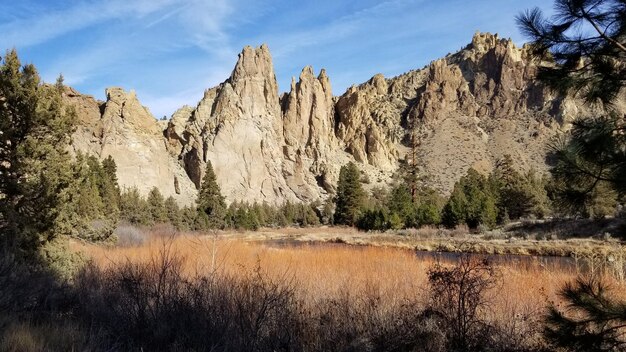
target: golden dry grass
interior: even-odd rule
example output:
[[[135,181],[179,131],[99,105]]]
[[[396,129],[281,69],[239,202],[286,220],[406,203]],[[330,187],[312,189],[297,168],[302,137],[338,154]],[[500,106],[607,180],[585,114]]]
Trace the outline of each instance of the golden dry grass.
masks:
[[[190,274],[208,272],[215,270],[241,275],[249,273],[258,267],[262,272],[271,276],[293,280],[304,299],[311,304],[326,297],[334,297],[342,292],[361,293],[375,293],[391,304],[410,297],[426,300],[427,272],[436,260],[433,256],[422,258],[416,256],[414,251],[395,247],[375,246],[355,246],[326,243],[301,243],[294,245],[274,242],[245,241],[239,236],[222,236],[217,240],[211,236],[181,235],[171,239],[157,237],[138,247],[107,247],[74,243],[74,248],[81,251],[100,266],[116,265],[128,261],[139,262],[151,260],[158,252],[168,248],[184,258],[185,271]],[[577,277],[574,270],[554,264],[548,265],[540,261],[521,261],[512,259],[498,264],[502,279],[500,285],[490,293],[494,319],[507,319],[517,314],[535,314],[543,312],[548,302],[559,302],[557,292],[564,283]],[[615,285],[624,288],[616,280]]]

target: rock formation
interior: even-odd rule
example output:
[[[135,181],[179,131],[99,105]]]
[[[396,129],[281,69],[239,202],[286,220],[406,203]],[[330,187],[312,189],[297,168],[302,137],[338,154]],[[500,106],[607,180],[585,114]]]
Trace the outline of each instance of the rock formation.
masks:
[[[339,151],[339,144],[334,132],[334,103],[330,81],[323,68],[318,77],[314,76],[313,68],[309,66],[303,69],[298,82],[292,79],[290,92],[283,97],[283,134],[284,140],[283,155],[284,159],[283,168],[283,174],[289,186],[301,200],[314,200],[320,198],[320,193],[333,188],[336,177],[335,173],[336,169],[333,165],[340,161],[335,157]]]
[[[283,175],[283,125],[277,85],[270,53],[266,45],[259,48],[246,47],[242,52],[230,78],[216,88],[207,90],[195,110],[191,112],[183,128],[177,119],[172,119],[164,134],[182,144],[179,154],[181,162],[194,184],[199,187],[206,162],[211,160],[222,191],[228,201],[241,200],[255,200],[276,203],[288,200],[295,201],[299,199],[288,185]],[[179,110],[179,115],[185,114]]]
[[[178,162],[168,154],[162,132],[157,121],[148,110],[139,103],[134,92],[127,93],[120,88],[110,88],[106,90],[107,102],[98,102],[90,97],[83,96],[68,88],[65,95],[66,99],[76,110],[79,117],[79,126],[73,137],[73,149],[104,158],[110,155],[114,158],[118,169],[118,177],[121,187],[137,187],[141,193],[146,194],[156,185],[165,196],[173,196],[180,204],[190,204],[195,198],[195,188]]]
[[[293,79],[289,92],[279,96],[272,60],[267,46],[244,48],[230,77],[217,87],[208,89],[196,107],[183,107],[173,114],[164,130],[134,95],[117,88],[107,89],[107,102],[97,102],[70,89],[66,96],[79,112],[80,126],[74,137],[74,148],[105,157],[112,154],[118,164],[118,177],[124,186],[137,186],[144,194],[155,185],[167,196],[175,195],[182,204],[193,203],[207,160],[212,162],[221,188],[228,201],[281,203],[285,201],[311,201],[325,198],[333,192],[340,167],[349,161],[357,161],[369,188],[389,183],[400,162],[410,153],[415,154],[422,173],[428,176],[427,183],[446,194],[470,166],[487,173],[504,154],[512,154],[520,169],[547,170],[545,159],[547,142],[565,128],[571,119],[586,112],[573,97],[557,97],[534,81],[537,67],[529,58],[526,48],[516,48],[512,42],[494,35],[477,33],[466,48],[417,70],[389,79],[377,74],[367,82],[350,88],[340,97],[333,96],[329,77],[323,68],[317,77],[312,67],[304,67],[298,80]]]

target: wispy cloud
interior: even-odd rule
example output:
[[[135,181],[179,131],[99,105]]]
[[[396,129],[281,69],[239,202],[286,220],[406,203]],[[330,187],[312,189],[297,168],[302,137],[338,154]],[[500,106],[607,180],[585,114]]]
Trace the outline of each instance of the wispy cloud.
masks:
[[[245,45],[269,44],[273,54],[277,77],[282,88],[288,88],[290,77],[298,74],[302,66],[313,65],[317,70],[324,66],[329,73],[335,92],[339,94],[351,84],[363,82],[380,71],[389,77],[422,66],[431,60],[458,49],[469,41],[474,30],[496,31],[520,41],[513,19],[517,12],[532,6],[548,7],[543,0],[478,0],[470,2],[473,15],[468,15],[468,2],[464,0],[361,0],[357,1],[337,0],[298,1],[282,0],[20,0],[15,4],[0,0],[0,48],[17,47],[25,62],[34,62],[49,82],[62,72],[67,82],[81,91],[101,97],[104,87],[116,85],[135,89],[145,105],[149,106],[156,116],[170,115],[179,105],[196,103],[204,90],[226,79],[231,71],[240,49]]]
[[[35,45],[68,33],[82,29],[113,19],[138,18],[160,10],[175,3],[175,0],[156,0],[152,1],[146,0],[127,1],[121,0],[112,0],[103,2],[81,2],[69,8],[49,12],[44,10],[25,18],[18,18],[0,25],[0,32],[4,33],[0,40],[0,45],[7,47],[13,46],[24,47]]]

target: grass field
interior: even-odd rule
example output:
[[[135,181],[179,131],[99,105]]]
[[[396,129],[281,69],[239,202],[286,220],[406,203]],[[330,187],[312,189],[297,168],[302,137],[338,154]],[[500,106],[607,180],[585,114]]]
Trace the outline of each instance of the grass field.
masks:
[[[284,240],[303,230],[295,229],[279,236],[267,231],[253,237],[246,233],[219,235],[217,239],[212,236],[181,235],[171,239],[164,237],[155,237],[138,246],[126,247],[109,247],[75,244],[74,248],[82,252],[102,267],[113,266],[128,262],[147,262],[152,260],[155,254],[166,249],[184,258],[184,267],[187,274],[206,273],[214,270],[234,274],[243,274],[259,268],[264,273],[272,277],[293,281],[300,295],[313,305],[317,300],[347,292],[357,293],[373,290],[385,300],[391,302],[411,298],[426,299],[427,273],[437,260],[435,256],[425,258],[416,256],[414,251],[394,246],[374,245],[355,246],[346,244],[315,242],[315,237],[319,241],[321,234],[305,234],[308,242],[289,242]],[[558,301],[556,293],[563,283],[574,279],[578,274],[572,268],[556,264],[548,265],[540,260],[530,260],[522,262],[512,259],[497,263],[502,279],[491,295],[493,317],[508,318],[512,315],[541,313],[549,301]],[[338,232],[328,234],[328,238],[338,238],[342,233],[338,230],[333,230]],[[616,286],[622,284],[615,279]]]
[[[0,326],[6,327],[0,338],[0,351],[39,350],[131,350],[354,351],[428,351],[471,350],[511,351],[552,351],[552,347],[543,338],[544,317],[550,304],[562,309],[566,307],[558,293],[565,283],[573,281],[582,273],[598,275],[611,286],[612,297],[626,299],[622,260],[618,257],[597,256],[592,266],[571,266],[573,258],[537,258],[513,255],[461,254],[417,252],[415,242],[454,239],[466,244],[472,235],[457,233],[438,238],[442,234],[366,234],[339,228],[265,230],[253,233],[179,234],[164,227],[150,230],[127,229],[132,236],[113,245],[91,244],[71,241],[70,248],[82,254],[89,264],[75,276],[71,285],[55,288],[57,293],[47,294],[47,284],[42,282],[43,301],[52,303],[41,315],[26,314],[23,318],[0,315]],[[479,269],[469,276],[479,289],[468,296],[477,310],[457,310],[458,282],[436,286],[432,273],[444,274],[467,263],[480,265],[490,259],[489,271]],[[466,317],[473,322],[461,336],[453,326]],[[601,253],[598,248],[616,247],[616,243],[598,241],[592,252]],[[495,240],[473,237],[482,246],[492,245]]]

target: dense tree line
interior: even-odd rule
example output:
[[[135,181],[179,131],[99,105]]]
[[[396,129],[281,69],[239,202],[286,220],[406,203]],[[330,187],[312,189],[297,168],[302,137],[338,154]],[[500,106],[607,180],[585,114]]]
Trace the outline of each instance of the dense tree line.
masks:
[[[549,185],[547,179],[538,175],[534,170],[522,174],[514,168],[514,160],[508,154],[498,162],[492,174],[486,176],[471,168],[456,184],[447,200],[434,190],[425,186],[412,187],[400,174],[399,179],[389,189],[375,188],[368,197],[361,184],[359,171],[354,164],[348,164],[341,169],[337,194],[337,208],[334,217],[337,224],[354,225],[361,229],[382,231],[390,229],[412,228],[443,225],[450,227],[465,224],[471,228],[485,227],[490,228],[513,219],[528,217],[542,218],[552,212],[552,202],[548,196]]]
[[[261,203],[234,202],[227,206],[216,179],[212,164],[208,162],[198,196],[194,206],[188,206],[180,207],[171,195],[166,200],[157,188],[153,188],[145,199],[136,188],[128,189],[121,194],[120,206],[121,210],[121,220],[133,225],[146,226],[152,226],[156,224],[170,224],[178,230],[187,231],[199,231],[233,229],[242,230],[256,230],[262,227],[312,226],[321,224],[323,219],[327,219],[317,203],[309,204],[287,202],[279,206]]]

